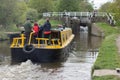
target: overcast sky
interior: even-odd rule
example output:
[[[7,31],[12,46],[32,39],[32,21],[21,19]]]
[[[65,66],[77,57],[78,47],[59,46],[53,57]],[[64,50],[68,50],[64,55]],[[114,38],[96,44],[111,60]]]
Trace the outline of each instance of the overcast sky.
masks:
[[[88,0],[91,2],[93,1],[94,3],[94,7],[97,7],[97,9],[103,4],[109,1],[109,2],[113,0]]]

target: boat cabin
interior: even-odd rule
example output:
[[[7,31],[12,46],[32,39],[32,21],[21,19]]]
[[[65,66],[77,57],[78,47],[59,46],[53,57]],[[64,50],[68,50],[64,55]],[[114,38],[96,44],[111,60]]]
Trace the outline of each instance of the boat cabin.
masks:
[[[61,48],[66,46],[68,42],[69,44],[69,41],[72,41],[68,39],[72,39],[73,38],[72,31],[70,28],[66,28],[64,29],[52,29],[51,31],[50,38],[46,38],[40,37],[35,38],[37,42],[38,43],[36,43],[32,41],[33,37],[33,33],[32,31],[30,35],[29,42],[27,43],[25,43],[26,37],[25,38],[24,34],[21,34],[21,37],[19,37],[13,38],[13,43],[12,41],[11,48],[17,47],[15,48],[20,48],[24,47],[25,44],[31,45],[29,44],[31,44],[35,46],[37,48]],[[50,40],[50,44],[48,43]]]

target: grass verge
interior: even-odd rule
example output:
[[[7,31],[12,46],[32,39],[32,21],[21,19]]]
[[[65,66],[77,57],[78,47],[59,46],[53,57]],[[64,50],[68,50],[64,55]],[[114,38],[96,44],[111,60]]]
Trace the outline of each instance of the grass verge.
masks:
[[[104,31],[105,35],[105,39],[103,41],[99,50],[99,54],[95,63],[93,67],[93,70],[98,69],[114,69],[118,67],[120,67],[120,61],[119,57],[120,59],[120,54],[118,54],[118,52],[116,44],[116,38],[118,37],[119,33],[120,33],[118,28],[109,26],[108,24],[104,23],[96,23],[96,25],[102,29]],[[111,76],[107,77],[109,76],[104,76],[102,77],[93,77],[93,80],[117,80],[117,77],[114,78],[116,79],[108,79],[112,77]]]
[[[120,77],[116,76],[109,75],[111,76],[105,76],[99,77],[95,77],[91,80],[120,80]]]

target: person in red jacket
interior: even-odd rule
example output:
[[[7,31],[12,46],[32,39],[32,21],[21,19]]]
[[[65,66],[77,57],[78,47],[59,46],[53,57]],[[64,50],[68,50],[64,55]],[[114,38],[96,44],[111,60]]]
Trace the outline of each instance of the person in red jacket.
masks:
[[[39,25],[36,23],[34,23],[33,29],[34,35],[38,36],[39,29]]]
[[[34,36],[34,42],[36,42],[36,39],[35,38],[38,37],[39,31],[39,25],[35,22],[33,27],[32,30],[34,33],[33,37]]]

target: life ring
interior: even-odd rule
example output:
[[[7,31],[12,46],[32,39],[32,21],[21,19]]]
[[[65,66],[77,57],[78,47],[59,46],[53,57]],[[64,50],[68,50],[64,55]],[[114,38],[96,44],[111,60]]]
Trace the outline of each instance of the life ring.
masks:
[[[30,45],[26,44],[23,48],[23,51],[26,53],[30,53],[34,51],[35,49],[36,48],[32,45]]]

